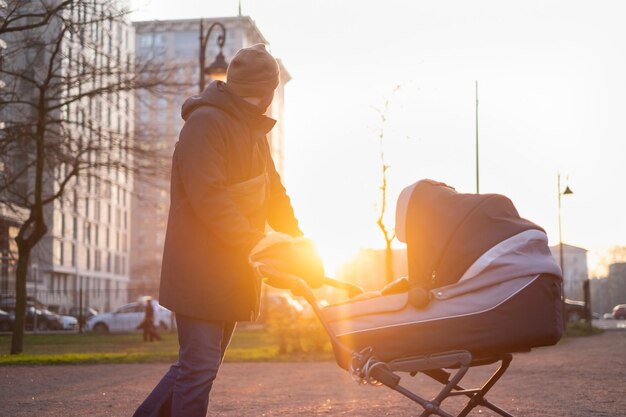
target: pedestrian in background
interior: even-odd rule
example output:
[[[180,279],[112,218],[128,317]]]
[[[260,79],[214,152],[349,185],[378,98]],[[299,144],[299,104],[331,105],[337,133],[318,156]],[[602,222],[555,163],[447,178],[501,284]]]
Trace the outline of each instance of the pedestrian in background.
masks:
[[[144,342],[152,342],[155,340],[160,341],[162,340],[160,336],[157,331],[159,324],[159,320],[157,312],[158,308],[157,302],[151,297],[146,297],[146,304],[144,314],[144,319],[138,327],[143,330],[143,338]]]

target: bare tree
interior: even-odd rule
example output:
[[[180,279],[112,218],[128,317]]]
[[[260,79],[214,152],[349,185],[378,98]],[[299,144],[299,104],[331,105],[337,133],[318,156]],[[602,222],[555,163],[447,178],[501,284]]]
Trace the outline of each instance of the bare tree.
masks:
[[[160,175],[164,154],[147,143],[135,143],[132,118],[126,116],[133,113],[133,91],[144,88],[155,94],[163,94],[172,85],[170,73],[152,63],[136,61],[129,45],[133,40],[126,21],[129,11],[113,0],[84,0],[52,1],[10,0],[0,22],[0,33],[9,35],[4,63],[0,70],[0,76],[7,84],[0,97],[0,111],[7,127],[0,133],[0,155],[3,168],[0,173],[0,202],[12,209],[18,221],[16,272],[16,317],[11,346],[11,354],[22,353],[26,303],[26,285],[29,261],[33,250],[49,231],[51,209],[55,202],[77,205],[80,192],[92,192],[97,185],[104,185],[98,192],[103,193],[112,175],[120,181],[131,183],[133,172],[150,172]]]
[[[377,219],[377,225],[381,231],[385,240],[384,259],[384,266],[386,281],[390,282],[394,280],[393,257],[392,243],[396,236],[394,231],[385,224],[384,221],[387,208],[388,174],[390,167],[385,158],[385,141],[386,127],[389,109],[390,100],[388,97],[385,101],[382,109],[375,109],[379,115],[380,119],[380,127],[377,133],[377,137],[379,142],[379,151],[381,171],[381,183],[380,187],[381,195],[379,215]],[[394,94],[400,89],[400,85],[396,85],[391,93]]]
[[[55,15],[65,9],[74,0],[64,0],[62,1],[39,1],[30,3],[38,3],[34,8],[24,9],[25,2],[21,1],[8,1],[0,18],[0,34],[16,32],[20,32],[33,29],[37,29],[48,24]]]

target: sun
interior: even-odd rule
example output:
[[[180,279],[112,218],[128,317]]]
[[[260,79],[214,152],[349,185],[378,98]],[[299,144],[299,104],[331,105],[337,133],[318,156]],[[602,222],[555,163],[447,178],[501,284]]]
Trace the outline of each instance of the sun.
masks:
[[[339,239],[335,236],[311,236],[314,242],[317,250],[322,259],[327,276],[332,277],[336,277],[341,267],[355,258],[361,248],[359,242],[347,242],[346,239]]]

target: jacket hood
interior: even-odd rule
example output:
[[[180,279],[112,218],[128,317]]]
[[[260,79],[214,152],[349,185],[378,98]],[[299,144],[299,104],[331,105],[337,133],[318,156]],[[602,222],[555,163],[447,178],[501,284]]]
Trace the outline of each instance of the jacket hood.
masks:
[[[182,118],[186,121],[195,110],[204,107],[212,107],[217,108],[227,113],[233,117],[246,123],[264,135],[272,129],[277,121],[265,116],[260,108],[244,100],[235,94],[222,81],[214,81],[199,95],[195,95],[187,99],[182,106],[181,113]]]

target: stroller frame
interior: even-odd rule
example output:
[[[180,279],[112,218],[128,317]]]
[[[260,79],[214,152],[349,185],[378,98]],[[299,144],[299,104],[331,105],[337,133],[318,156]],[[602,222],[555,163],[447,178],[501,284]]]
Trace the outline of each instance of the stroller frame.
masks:
[[[377,384],[382,384],[396,391],[420,405],[424,410],[420,417],[434,415],[445,417],[455,417],[440,407],[445,399],[455,396],[467,396],[469,400],[457,417],[463,417],[468,415],[473,408],[480,406],[486,407],[504,417],[513,417],[512,415],[489,401],[485,397],[487,393],[496,383],[507,370],[513,356],[509,353],[500,354],[480,359],[474,359],[469,351],[453,351],[437,353],[425,356],[420,356],[401,358],[387,362],[379,361],[370,356],[371,351],[367,348],[364,352],[354,353],[350,371],[355,379],[364,383]],[[435,397],[428,400],[400,385],[401,377],[395,372],[405,372],[414,377],[419,371],[440,383],[444,386]],[[458,385],[471,367],[487,365],[500,362],[498,367],[479,388],[466,389]],[[443,369],[458,369],[452,374]]]
[[[356,381],[363,384],[385,385],[420,405],[424,410],[420,417],[434,415],[444,417],[453,417],[455,416],[443,410],[441,405],[445,399],[455,396],[465,396],[470,399],[457,417],[467,416],[474,407],[483,406],[504,417],[515,417],[489,401],[485,397],[488,392],[506,372],[512,360],[511,352],[501,353],[475,358],[469,351],[461,350],[433,353],[429,355],[401,357],[386,362],[376,359],[372,354],[371,347],[358,352],[354,351],[340,341],[324,317],[310,287],[300,278],[261,266],[259,270],[260,275],[272,277],[273,284],[282,283],[281,288],[289,288],[295,295],[303,297],[310,305],[329,337],[336,357],[351,358],[350,365],[348,370]],[[443,385],[439,393],[429,401],[399,384],[402,378],[395,372],[405,372],[414,377],[419,371]],[[479,388],[466,389],[459,385],[470,368],[492,364],[500,362],[498,367]],[[325,277],[324,284],[347,291],[351,297],[363,292],[361,288],[353,284]],[[453,374],[445,369],[457,369]]]

